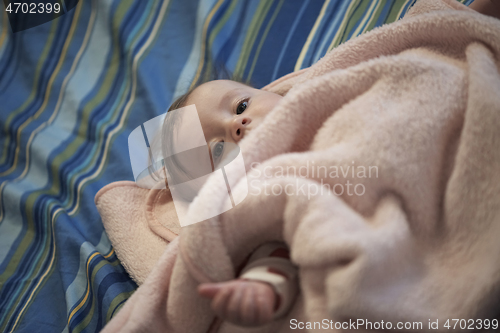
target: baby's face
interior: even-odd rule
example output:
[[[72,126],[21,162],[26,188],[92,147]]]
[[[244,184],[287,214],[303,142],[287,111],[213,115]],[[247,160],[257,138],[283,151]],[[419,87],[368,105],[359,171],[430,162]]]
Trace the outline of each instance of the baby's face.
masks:
[[[269,92],[253,88],[238,82],[227,80],[215,80],[201,85],[190,93],[184,105],[188,106],[194,104],[202,127],[204,136],[209,148],[210,159],[207,159],[206,150],[199,150],[202,137],[192,132],[198,125],[198,120],[189,115],[192,113],[173,113],[173,117],[180,114],[180,118],[166,118],[164,124],[175,126],[175,131],[170,128],[165,128],[163,134],[172,134],[172,138],[167,135],[162,139],[173,144],[171,148],[161,147],[163,157],[173,155],[172,149],[182,152],[175,154],[175,159],[165,159],[166,168],[170,176],[169,185],[184,184],[176,190],[183,200],[190,202],[196,195],[206,180],[206,176],[219,167],[223,166],[233,160],[239,152],[236,146],[241,139],[260,124],[264,118],[276,105],[281,100],[282,96]]]
[[[229,80],[215,80],[203,84],[196,88],[189,96],[185,105],[195,104],[207,142],[212,151],[212,156],[216,156],[223,150],[223,144],[229,142],[237,144],[248,132],[253,130],[261,123],[263,119],[276,105],[282,97],[277,94],[253,88],[238,82]]]

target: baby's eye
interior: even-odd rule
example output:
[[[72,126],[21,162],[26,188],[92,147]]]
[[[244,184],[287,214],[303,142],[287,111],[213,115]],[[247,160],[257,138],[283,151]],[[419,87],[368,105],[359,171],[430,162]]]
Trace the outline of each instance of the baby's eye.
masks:
[[[236,110],[237,115],[239,115],[245,111],[248,106],[248,102],[246,101],[242,101],[244,102],[239,103]]]
[[[219,142],[218,142],[214,145],[212,150],[213,158],[217,160],[218,159],[222,156],[224,149],[224,143],[225,142],[221,141]]]

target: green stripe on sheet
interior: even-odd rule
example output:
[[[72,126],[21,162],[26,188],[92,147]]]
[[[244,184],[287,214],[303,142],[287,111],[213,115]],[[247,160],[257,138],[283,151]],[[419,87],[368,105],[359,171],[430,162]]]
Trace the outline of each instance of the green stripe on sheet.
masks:
[[[342,38],[343,35],[347,33],[346,28],[351,16],[360,0],[356,0],[358,1],[352,1],[349,6],[345,14],[341,24],[337,30],[337,31],[329,46],[328,51],[339,45],[340,45]]]
[[[64,152],[57,156],[53,164],[57,167],[52,169],[54,177],[58,174],[54,171],[58,169],[61,164],[65,159],[70,157],[77,149],[76,145],[81,139],[81,135],[86,133],[85,126],[81,124],[79,130],[79,136],[66,148]],[[101,89],[97,95],[88,103],[87,103],[83,109],[83,119],[87,118],[93,108],[99,104],[99,100],[106,96],[106,93]],[[117,10],[117,14],[115,14],[114,24],[115,28],[114,31],[118,34],[118,28],[123,20],[124,15],[129,9],[131,2],[129,2],[129,6],[123,7]],[[125,122],[128,114],[127,113],[130,109],[131,104],[126,105],[130,107],[121,114],[120,128],[117,130],[112,132],[107,139],[104,149],[110,145],[113,133],[115,137],[122,129],[121,127]],[[147,22],[140,30],[140,34],[137,34],[132,44],[134,45],[136,41],[141,39],[142,35],[150,26],[153,17],[158,11],[151,10]],[[105,90],[110,90],[112,79],[115,76],[117,68],[109,67],[113,70],[109,70],[105,77],[104,81],[102,85]],[[40,193],[34,193],[28,198],[32,200],[29,205],[33,205],[37,195],[45,194],[49,193],[53,195],[59,186],[56,182],[49,191],[37,191]],[[92,320],[93,310],[84,318],[85,324],[78,324],[79,328],[84,329],[87,324]],[[114,58],[119,52],[116,42],[118,37],[116,34],[113,55]],[[121,112],[115,111],[112,118],[114,119],[110,121],[112,125]],[[165,10],[159,14],[159,19],[160,23],[163,22],[166,10]],[[135,72],[131,73],[133,77],[132,88],[136,88],[134,84],[136,79]],[[146,42],[149,47],[152,41],[157,37],[154,35],[152,40],[150,37]],[[153,29],[152,35],[158,31],[158,22],[154,22],[156,30]],[[63,211],[59,209],[52,219],[52,223],[54,222],[58,214]],[[105,129],[104,127],[102,131],[99,135],[99,142],[103,141],[102,133],[104,133]],[[124,94],[122,102],[120,103],[122,107],[128,94]],[[140,48],[142,49],[138,52],[143,57],[145,48]],[[168,2],[162,2],[162,8],[167,6]],[[133,91],[129,101],[133,100],[135,91]],[[74,209],[70,214],[78,211],[78,209]],[[127,80],[126,87],[131,87]],[[137,69],[137,67],[131,66],[126,68],[133,68]],[[48,212],[54,204],[50,205],[49,206]],[[140,58],[134,58],[134,63]],[[121,110],[121,106],[115,109],[117,110]]]
[[[104,77],[101,87],[98,92],[83,108],[82,116],[76,137],[59,156],[54,159],[53,163],[59,167],[65,160],[73,156],[76,151],[86,142],[86,134],[88,130],[89,119],[93,110],[99,106],[109,94],[118,76],[119,65],[121,56],[120,51],[119,39],[120,27],[123,23],[124,16],[129,10],[135,0],[125,0],[120,2],[115,18],[112,23],[113,41],[112,54],[109,67]],[[91,158],[90,163],[69,179],[69,184],[68,188],[75,188],[78,177],[82,174],[85,173],[96,164],[99,154],[94,154]],[[122,97],[116,108],[112,110],[110,119],[107,124],[114,124],[120,115],[122,108],[126,101],[127,94],[122,95]],[[76,207],[67,213],[72,216],[78,212],[79,204],[78,198],[74,198],[74,192],[69,190],[69,208],[76,199]],[[132,45],[142,36],[146,29],[150,25],[155,12],[150,11],[147,22],[136,36]],[[105,148],[104,142],[106,138],[104,135],[106,127],[102,127],[98,133],[96,146]],[[125,85],[124,91],[128,91],[130,87],[130,80],[121,83]],[[54,182],[52,188],[54,194],[60,186]],[[58,171],[53,169],[53,177],[56,177]],[[78,197],[81,191],[81,187],[77,193]],[[127,5],[122,7],[122,3]],[[131,54],[127,54],[128,59]],[[127,70],[131,67],[126,66]]]
[[[51,23],[50,33],[40,56],[37,63],[32,86],[31,91],[27,99],[23,103],[23,104],[9,114],[4,124],[4,130],[7,134],[9,129],[12,125],[13,118],[24,111],[28,105],[32,103],[37,93],[37,89],[39,86],[40,75],[49,53],[53,45],[54,41],[55,34],[58,24],[59,20],[53,20]],[[6,136],[1,155],[0,160],[0,164],[4,164],[7,156],[8,147],[10,142],[10,136]],[[8,20],[5,20],[2,35],[7,32],[7,24]]]
[[[191,83],[190,88],[193,88],[195,83],[199,80],[200,75],[203,75],[203,69],[205,66],[205,52],[210,53],[206,49],[206,38],[207,32],[213,17],[224,1],[225,0],[218,0],[217,2],[210,11],[208,15],[205,20],[202,30],[200,58],[196,73]]]
[[[374,28],[377,21],[387,3],[387,0],[380,0],[380,1],[377,8],[376,8],[370,21],[365,30],[366,31],[372,30]]]
[[[265,19],[274,1],[275,0],[261,0],[258,6],[250,24],[244,41],[243,46],[241,51],[233,75],[237,77],[243,78],[244,73],[246,68],[251,51],[253,48],[255,41]]]
[[[126,68],[132,68],[132,76],[131,85],[127,81],[125,90],[128,91],[130,86],[131,91],[130,98],[126,100],[127,94],[123,94],[121,102],[117,110],[122,110],[121,106],[127,102],[123,113],[119,114],[120,118],[119,122],[120,126],[110,133],[108,137],[104,138],[100,135],[99,142],[103,139],[107,139],[103,146],[107,149],[111,144],[112,140],[123,130],[123,126],[126,122],[135,94],[135,90],[137,78],[134,74],[136,73],[138,61],[143,58],[157,37],[158,30],[164,21],[169,3],[168,1],[156,2],[155,9],[151,10],[145,23],[142,27],[132,43],[133,46],[139,41],[146,31],[153,27],[151,34],[142,47],[134,56],[133,61],[133,65]],[[79,308],[84,308],[86,303],[91,302],[91,309],[82,320],[73,330],[75,332],[81,332],[87,327],[94,317],[95,302],[97,298],[93,295],[95,297],[91,297]],[[119,303],[131,295],[132,292],[119,294],[122,296],[114,299]],[[114,312],[114,307],[109,307],[108,311],[109,317]],[[158,12],[158,18],[153,23],[153,18]],[[112,119],[109,123],[114,123],[116,119]],[[95,273],[90,280],[94,280]],[[113,266],[119,264],[116,261]],[[67,319],[70,321],[71,317]]]
[[[342,43],[351,38],[350,35],[352,31],[356,29],[361,22],[369,5],[373,1],[358,1],[354,6],[354,10],[348,21],[344,32],[339,42]]]
[[[248,81],[250,81],[257,61],[259,57],[260,52],[269,32],[269,31],[275,20],[284,2],[284,0],[280,0],[278,4],[263,33],[260,41],[256,51],[254,55],[252,64],[246,79]]]
[[[106,97],[108,92],[111,87],[111,83],[117,72],[117,66],[110,66],[103,82],[103,89],[100,89],[96,96],[83,108],[83,115],[78,132],[79,134],[74,141],[69,144],[64,151],[54,158],[51,169],[53,182],[51,187],[47,190],[38,190],[30,193],[26,201],[25,209],[28,223],[26,234],[9,263],[4,273],[0,276],[0,280],[4,280],[9,276],[14,274],[22,257],[33,241],[35,233],[35,224],[33,208],[38,197],[45,194],[55,196],[61,188],[59,181],[58,173],[63,162],[73,156],[79,145],[84,142],[85,135],[88,125],[87,119],[91,111]],[[119,59],[118,31],[118,27],[122,24],[124,16],[132,4],[134,0],[127,0],[120,2],[113,20],[113,33],[115,34],[112,63],[116,63]],[[35,280],[41,273],[40,269],[44,262],[49,259],[50,241],[54,242],[53,237],[46,237],[39,258],[34,266],[32,277],[27,278],[27,281]],[[21,309],[26,309],[30,302],[38,292],[44,283],[39,283],[30,293],[32,296]],[[30,284],[25,282],[15,302],[20,307],[20,298],[27,292]],[[52,218],[46,215],[43,220],[48,224],[53,224],[58,214],[53,214]],[[48,214],[56,203],[54,201],[48,204],[48,208],[44,211]],[[43,276],[48,277],[53,268],[52,263]],[[53,230],[53,226],[44,225],[43,229],[48,231]],[[16,323],[21,318],[25,311],[20,311],[17,316]],[[10,309],[8,317],[12,316],[12,313],[16,307]],[[55,242],[54,244],[52,256],[55,254]],[[118,113],[119,109],[115,109],[115,113]],[[84,2],[79,2],[78,7]],[[4,328],[0,326],[0,331]]]
[[[215,39],[218,35],[231,16],[235,9],[238,1],[232,1],[229,7],[224,14],[220,20],[215,26],[210,33],[207,45],[208,47],[204,50],[211,50],[211,48]],[[205,73],[205,81],[209,78],[212,72],[212,57],[208,57],[207,62]],[[203,53],[201,56],[204,57]],[[205,52],[208,54],[210,52]],[[208,30],[208,24],[207,27]]]
[[[14,273],[22,257],[25,253],[34,236],[34,225],[32,220],[28,220],[28,228],[27,233],[5,270],[0,276],[0,281],[5,281],[8,277]],[[50,43],[48,41],[40,57],[46,59],[47,55],[52,44],[57,26],[57,20],[54,20],[52,24],[51,24]],[[35,82],[36,83],[40,74],[41,68],[43,61],[39,61],[37,67]],[[81,5],[79,4],[75,13],[75,19],[72,25],[74,26],[78,21],[78,16],[80,12]],[[26,210],[28,217],[33,215],[32,209],[28,206]],[[65,42],[66,43],[70,43],[73,34],[69,34]],[[35,94],[36,86],[32,90],[30,97]],[[67,55],[63,53],[60,58],[59,61]],[[14,112],[20,112],[24,111],[19,108]],[[22,105],[26,106],[26,102]],[[36,268],[40,268],[38,264]],[[19,131],[17,135],[20,135]],[[2,326],[0,330],[4,327]]]
[[[386,21],[392,22],[397,21],[400,17],[402,9],[410,2],[414,0],[395,0],[389,13],[387,17]]]
[[[101,260],[93,269],[91,275],[86,277],[88,278],[87,284],[87,288],[89,288],[90,296],[81,308],[85,308],[85,305],[90,302],[91,306],[90,311],[86,315],[80,322],[71,332],[77,333],[81,332],[86,328],[93,318],[95,309],[97,296],[96,293],[98,285],[95,282],[95,278],[100,269],[104,267],[107,263],[112,266],[116,266],[121,263],[117,260],[112,262],[108,262],[105,260]],[[71,322],[72,317],[68,318],[68,322]]]
[[[109,306],[106,316],[106,322],[109,322],[113,316],[115,316],[123,306],[124,305],[124,301],[131,297],[131,295],[136,291],[132,291],[128,292],[123,292],[117,295],[112,301]]]
[[[48,105],[49,101],[55,81],[61,71],[64,61],[68,54],[69,47],[73,38],[80,16],[82,4],[78,4],[76,8],[74,17],[68,34],[63,47],[55,69],[50,76],[47,87],[43,95],[43,102],[34,115],[25,120],[19,127],[16,132],[16,147],[14,157],[14,161],[11,167],[7,170],[0,173],[0,176],[5,176],[16,170],[19,156],[21,139],[21,134],[28,125],[40,117]],[[13,120],[10,116],[7,121],[10,122]],[[25,161],[29,161],[28,155]],[[27,149],[27,155],[30,152]],[[7,139],[5,143],[8,143]]]

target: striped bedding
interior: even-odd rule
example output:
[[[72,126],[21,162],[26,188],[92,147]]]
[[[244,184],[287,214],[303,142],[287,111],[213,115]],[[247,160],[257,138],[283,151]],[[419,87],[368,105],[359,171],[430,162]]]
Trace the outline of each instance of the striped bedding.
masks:
[[[370,29],[397,20],[405,14],[415,0],[170,0],[80,0],[74,9],[57,19],[31,29],[12,34],[3,4],[0,23],[0,332],[98,332],[116,313],[137,287],[122,268],[105,233],[94,203],[94,196],[101,187],[113,181],[132,180],[127,144],[128,135],[136,126],[166,111],[174,96],[182,93],[208,66],[210,61],[225,65],[230,71],[260,87],[285,74],[310,66],[332,48]],[[463,0],[467,5],[473,0]]]

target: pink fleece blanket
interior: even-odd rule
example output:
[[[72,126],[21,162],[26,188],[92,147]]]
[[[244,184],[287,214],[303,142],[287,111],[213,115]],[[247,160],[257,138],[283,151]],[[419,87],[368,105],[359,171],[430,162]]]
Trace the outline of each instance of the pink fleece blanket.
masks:
[[[311,68],[282,77],[265,88],[285,96],[260,126],[240,143],[246,166],[246,174],[235,169],[227,171],[235,192],[247,181],[249,196],[237,207],[215,218],[183,228],[181,234],[167,248],[141,286],[103,331],[108,332],[289,332],[295,323],[331,321],[330,325],[360,319],[376,322],[422,322],[422,330],[428,330],[428,323],[438,321],[441,330],[447,319],[491,318],[499,313],[500,257],[500,46],[500,21],[477,13],[453,0],[419,0],[403,20],[371,31],[336,48]],[[299,268],[301,294],[291,312],[284,318],[259,328],[240,328],[225,322],[215,328],[209,301],[199,297],[195,289],[200,282],[229,280],[235,278],[235,269],[258,244],[273,240],[283,240],[290,246],[292,260]],[[192,216],[223,206],[227,189],[210,178],[188,210]],[[99,207],[113,204],[103,199]],[[361,325],[359,331],[370,330]]]

